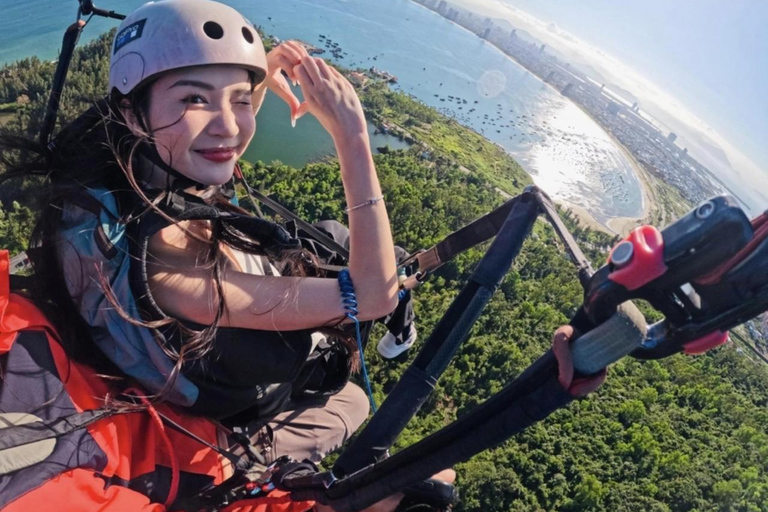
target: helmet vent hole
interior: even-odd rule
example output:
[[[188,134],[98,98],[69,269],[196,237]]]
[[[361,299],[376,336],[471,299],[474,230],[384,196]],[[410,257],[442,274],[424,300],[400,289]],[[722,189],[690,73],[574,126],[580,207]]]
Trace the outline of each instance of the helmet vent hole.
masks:
[[[203,24],[203,29],[206,35],[212,39],[218,40],[222,38],[224,33],[223,28],[219,24],[215,22],[210,21]]]
[[[250,30],[246,27],[242,27],[242,33],[244,38],[249,44],[253,44],[254,40],[254,37]]]

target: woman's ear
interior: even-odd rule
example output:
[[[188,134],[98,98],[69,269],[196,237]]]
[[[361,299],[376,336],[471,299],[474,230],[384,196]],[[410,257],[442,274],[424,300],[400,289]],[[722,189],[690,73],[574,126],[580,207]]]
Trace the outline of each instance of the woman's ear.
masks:
[[[138,136],[146,135],[145,131],[142,126],[132,106],[131,102],[127,99],[123,99],[120,103],[120,110],[126,125],[129,128],[131,132]]]

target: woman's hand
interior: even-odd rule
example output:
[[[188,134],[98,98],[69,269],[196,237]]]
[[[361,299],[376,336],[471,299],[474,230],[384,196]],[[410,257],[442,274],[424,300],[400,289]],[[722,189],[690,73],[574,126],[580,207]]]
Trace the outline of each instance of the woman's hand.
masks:
[[[367,128],[363,110],[358,97],[351,83],[334,68],[330,66],[322,59],[307,56],[302,59],[300,64],[294,67],[293,72],[300,84],[305,101],[299,106],[299,117],[305,112],[313,114],[337,143],[358,136],[367,136]]]
[[[294,94],[283,72],[288,76],[291,81],[296,82],[296,77],[293,70],[295,66],[299,65],[304,58],[310,58],[305,48],[296,41],[285,41],[272,49],[267,55],[268,72],[264,81],[255,89],[252,100],[255,115],[258,111],[263,102],[267,89],[271,90],[290,106],[292,123],[299,116],[299,108],[301,103]]]
[[[558,362],[559,373],[558,378],[561,385],[572,395],[578,397],[584,396],[598,388],[605,381],[606,375],[606,370],[604,369],[598,374],[588,377],[574,379],[574,370],[572,356],[570,349],[570,342],[577,337],[572,326],[566,325],[557,329],[553,337],[552,348],[554,355]]]

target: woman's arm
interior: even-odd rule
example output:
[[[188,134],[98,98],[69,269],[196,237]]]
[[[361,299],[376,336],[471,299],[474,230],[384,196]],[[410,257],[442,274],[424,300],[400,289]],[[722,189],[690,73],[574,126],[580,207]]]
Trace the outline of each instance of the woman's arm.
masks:
[[[270,68],[267,81],[270,89],[274,91],[290,106],[292,118],[297,118],[308,112],[315,116],[332,137],[340,162],[342,180],[349,212],[350,244],[350,272],[361,308],[385,300],[391,303],[383,309],[388,313],[396,307],[397,282],[395,272],[396,265],[389,221],[384,201],[378,199],[383,197],[374,166],[364,113],[357,94],[348,80],[322,59],[310,57],[301,45],[289,40],[272,50],[268,57]],[[299,104],[280,71],[301,85],[304,102]],[[370,200],[378,200],[373,204],[356,208]]]
[[[221,322],[220,326],[267,330],[296,330],[336,324],[344,319],[344,310],[338,284],[335,279],[261,276],[240,272],[227,266],[222,276],[222,291],[226,304],[226,313]],[[177,262],[169,267],[169,258],[160,256],[163,262],[149,265],[149,281],[153,296],[161,310],[170,316],[208,325],[213,322],[219,297],[215,287],[211,270],[193,262],[181,265]],[[359,301],[359,320],[370,320],[384,316],[394,309],[386,297],[374,297],[369,292],[367,300]],[[356,285],[357,292],[364,286]]]

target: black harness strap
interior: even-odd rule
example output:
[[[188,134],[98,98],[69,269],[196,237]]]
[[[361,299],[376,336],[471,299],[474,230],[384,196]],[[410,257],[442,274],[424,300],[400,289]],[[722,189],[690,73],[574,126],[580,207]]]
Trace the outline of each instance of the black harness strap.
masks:
[[[457,255],[497,235],[509,213],[521,196],[519,195],[512,198],[494,210],[469,224],[450,234],[440,242],[426,250],[415,253],[410,259],[403,262],[401,266],[410,265],[415,259],[418,263],[418,272],[406,280],[403,288],[410,289],[416,286],[428,273],[432,272]],[[557,213],[554,205],[549,197],[542,191],[536,187],[530,187],[525,190],[530,191],[552,225],[557,235],[563,242],[569,255],[578,268],[580,279],[593,273],[590,262],[584,255]]]
[[[347,261],[349,260],[349,251],[323,232],[311,224],[295,214],[283,205],[254,189],[243,178],[242,182],[249,194],[256,197],[258,200],[287,220],[293,220],[302,229],[313,238],[341,256]]]
[[[557,213],[554,205],[548,195],[538,188],[534,188],[533,193],[536,199],[559,238],[562,240],[571,259],[578,269],[578,276],[583,287],[594,272],[589,261],[583,253],[575,240]]]

